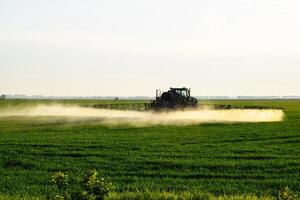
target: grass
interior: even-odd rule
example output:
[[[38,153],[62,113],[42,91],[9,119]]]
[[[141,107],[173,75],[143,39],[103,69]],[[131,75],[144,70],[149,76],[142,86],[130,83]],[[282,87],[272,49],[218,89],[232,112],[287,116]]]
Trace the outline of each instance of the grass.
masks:
[[[275,198],[268,196],[261,196],[261,197],[254,195],[240,195],[228,196],[224,195],[220,196],[215,196],[210,194],[197,192],[183,192],[179,193],[169,192],[153,192],[147,191],[139,192],[141,191],[136,191],[134,192],[124,192],[118,193],[114,192],[109,195],[109,196],[104,199],[107,200],[158,200],[156,199],[165,200],[272,200]],[[1,195],[0,196],[0,200],[41,200],[46,199],[42,197],[24,196]]]
[[[299,192],[300,174],[300,101],[296,100],[275,101],[215,101],[210,103],[238,105],[256,105],[285,107],[286,118],[284,122],[263,123],[203,124],[199,125],[181,126],[128,127],[124,125],[113,127],[104,126],[94,121],[67,121],[62,118],[34,117],[4,117],[0,119],[0,193],[9,196],[32,196],[43,197],[52,195],[55,189],[49,182],[51,176],[54,172],[63,171],[76,178],[89,169],[95,168],[114,183],[120,195],[139,195],[139,191],[157,191],[157,195],[167,192],[173,193],[193,191],[201,191],[216,196],[254,197],[278,192],[282,188],[288,186],[294,191]],[[9,106],[30,106],[42,103],[48,104],[55,103],[82,105],[98,103],[108,103],[112,101],[82,100],[5,100],[0,102],[0,110]],[[125,104],[129,101],[120,101]]]

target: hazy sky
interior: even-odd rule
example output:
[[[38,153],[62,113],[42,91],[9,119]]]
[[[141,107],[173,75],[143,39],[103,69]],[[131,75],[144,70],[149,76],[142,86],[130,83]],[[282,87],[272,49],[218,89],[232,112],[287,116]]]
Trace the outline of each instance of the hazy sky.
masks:
[[[0,0],[0,93],[13,94],[74,95],[117,95],[121,96],[154,95],[156,88],[166,89],[171,86],[186,86],[192,88],[193,95],[300,95],[300,0],[145,0],[42,0]]]

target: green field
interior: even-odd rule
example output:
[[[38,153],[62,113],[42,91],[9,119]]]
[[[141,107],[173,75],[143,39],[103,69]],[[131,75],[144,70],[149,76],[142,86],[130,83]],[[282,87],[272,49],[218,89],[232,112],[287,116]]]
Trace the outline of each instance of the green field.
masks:
[[[50,183],[51,175],[58,171],[63,171],[74,177],[78,177],[88,169],[96,169],[105,177],[109,178],[115,184],[117,192],[144,191],[168,191],[172,192],[193,191],[199,191],[215,195],[267,195],[278,191],[287,186],[297,193],[300,189],[300,100],[268,100],[264,101],[213,101],[204,103],[240,105],[255,105],[284,107],[286,116],[284,122],[252,123],[223,123],[180,126],[133,127],[124,125],[109,127],[97,122],[97,118],[88,121],[74,120],[67,120],[63,118],[38,117],[0,117],[0,194],[9,195],[45,197],[53,194],[54,188]],[[44,100],[1,100],[0,105],[0,111],[9,107],[20,107],[36,105],[41,103],[45,104],[58,103],[64,104],[85,105],[97,103],[127,103],[131,101],[63,100],[58,101]]]

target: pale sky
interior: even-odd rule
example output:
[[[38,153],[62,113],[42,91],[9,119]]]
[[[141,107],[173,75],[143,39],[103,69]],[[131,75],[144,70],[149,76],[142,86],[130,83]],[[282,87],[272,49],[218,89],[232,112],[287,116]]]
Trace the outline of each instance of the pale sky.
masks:
[[[154,96],[157,88],[165,90],[171,87],[190,87],[195,95],[300,95],[300,0],[128,0],[0,0],[0,94],[11,94],[77,96],[105,95],[124,96]]]

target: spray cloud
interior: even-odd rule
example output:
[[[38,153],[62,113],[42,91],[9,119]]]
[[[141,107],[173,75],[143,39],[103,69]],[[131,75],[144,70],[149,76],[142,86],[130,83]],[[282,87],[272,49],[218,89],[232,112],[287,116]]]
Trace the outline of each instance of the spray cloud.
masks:
[[[74,106],[70,106],[55,104],[57,105],[38,105],[33,107],[21,108],[15,108],[5,109],[0,111],[0,117],[11,116],[24,116],[35,117],[39,116],[50,117],[64,117],[68,119],[77,118],[75,119],[87,120],[91,118],[96,119],[105,124],[127,124],[135,126],[162,125],[184,125],[206,123],[214,123],[219,122],[223,123],[246,122],[271,122],[282,121],[284,117],[283,111],[279,110],[259,110],[251,109],[241,110],[237,109],[229,110],[215,110],[207,108],[205,109],[188,110],[184,111],[158,112],[125,111],[121,110],[112,110],[88,108]]]

